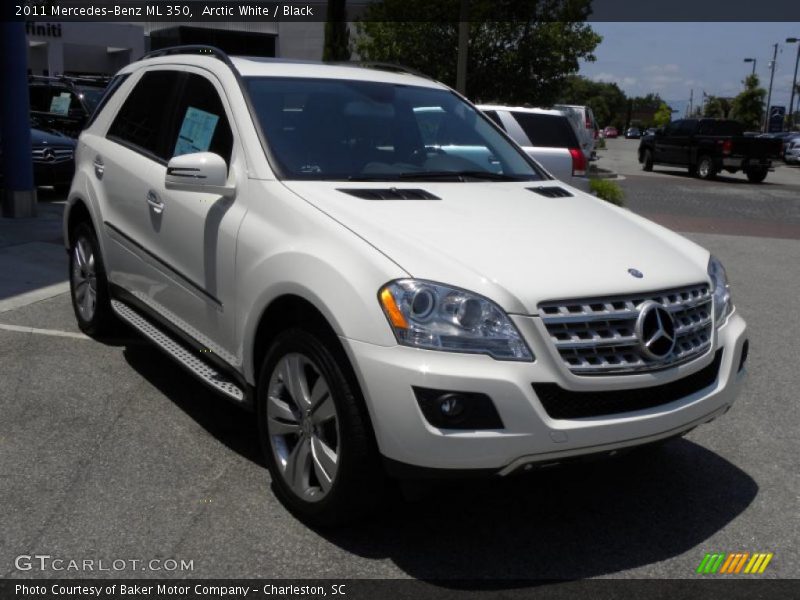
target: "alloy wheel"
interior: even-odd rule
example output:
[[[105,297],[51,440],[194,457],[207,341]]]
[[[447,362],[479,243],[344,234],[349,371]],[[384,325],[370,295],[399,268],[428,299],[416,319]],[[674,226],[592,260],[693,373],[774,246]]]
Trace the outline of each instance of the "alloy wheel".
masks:
[[[74,246],[73,253],[72,281],[75,303],[81,316],[84,321],[91,321],[95,314],[97,302],[97,284],[95,258],[91,243],[86,237],[80,236]]]
[[[297,353],[289,353],[282,357],[275,366],[269,380],[266,417],[271,449],[282,477],[296,496],[307,501],[319,501],[326,496],[334,484],[339,463],[340,445],[339,421],[335,404],[328,384],[317,365],[307,356]]]

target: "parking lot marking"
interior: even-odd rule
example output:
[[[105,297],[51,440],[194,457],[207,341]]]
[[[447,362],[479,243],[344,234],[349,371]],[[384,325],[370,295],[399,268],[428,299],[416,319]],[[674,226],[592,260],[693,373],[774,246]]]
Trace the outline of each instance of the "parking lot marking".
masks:
[[[60,282],[55,284],[43,287],[0,300],[0,313],[6,312],[12,310],[62,294],[69,291],[69,282]]]
[[[40,335],[45,335],[59,337],[64,337],[89,340],[89,337],[81,333],[77,333],[57,330],[33,328],[31,327],[6,324],[0,323],[0,330],[28,333]]]

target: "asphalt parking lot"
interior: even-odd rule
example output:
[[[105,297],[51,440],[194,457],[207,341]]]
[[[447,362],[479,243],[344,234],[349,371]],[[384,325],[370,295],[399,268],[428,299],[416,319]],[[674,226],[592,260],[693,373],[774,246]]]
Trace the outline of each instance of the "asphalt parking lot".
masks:
[[[79,577],[88,573],[18,570],[14,564],[18,555],[45,554],[66,559],[192,560],[192,572],[138,571],[134,569],[87,575],[136,577],[415,578],[419,579],[690,578],[706,552],[774,552],[774,557],[763,577],[800,578],[798,450],[797,341],[800,337],[800,170],[781,166],[762,186],[732,181],[701,182],[665,168],[643,174],[635,161],[636,141],[610,140],[600,165],[618,171],[629,208],[686,233],[719,256],[729,271],[735,303],[750,325],[749,382],[728,415],[662,447],[604,462],[573,466],[505,480],[448,483],[413,501],[394,499],[374,519],[337,531],[316,531],[299,522],[275,500],[258,448],[253,417],[213,395],[160,353],[130,333],[102,343],[90,340],[78,332],[64,285],[67,259],[58,244],[60,205],[55,197],[42,207],[43,216],[27,238],[9,221],[0,222],[0,268],[5,275],[0,300],[0,555],[0,577]]]

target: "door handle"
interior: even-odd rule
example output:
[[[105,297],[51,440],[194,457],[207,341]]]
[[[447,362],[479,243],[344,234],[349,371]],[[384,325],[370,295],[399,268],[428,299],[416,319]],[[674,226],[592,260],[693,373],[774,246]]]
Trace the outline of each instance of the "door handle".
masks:
[[[153,190],[149,190],[147,194],[146,199],[148,204],[156,214],[161,214],[163,211],[165,205],[164,204]]]
[[[104,164],[102,159],[99,154],[95,158],[93,163],[95,174],[98,179],[102,179],[104,172]]]

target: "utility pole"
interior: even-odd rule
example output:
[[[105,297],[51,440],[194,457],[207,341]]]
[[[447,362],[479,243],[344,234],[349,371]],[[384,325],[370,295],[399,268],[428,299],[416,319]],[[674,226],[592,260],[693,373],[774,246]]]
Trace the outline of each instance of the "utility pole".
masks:
[[[690,90],[690,95],[689,104],[686,113],[685,117],[691,117],[692,113],[693,105],[693,89]]]
[[[777,55],[778,44],[776,42],[774,45],[773,59],[770,65],[770,81],[767,100],[767,104],[765,114],[763,132],[767,132],[769,123],[770,113],[771,96],[775,71]]]
[[[798,43],[798,48],[791,91],[789,111],[789,121],[790,129],[795,125],[794,114],[794,103],[795,91],[797,87],[797,83],[798,63],[800,63],[800,38],[787,38],[786,43]]]
[[[460,17],[458,35],[457,77],[456,82],[456,90],[462,94],[466,95],[467,61],[469,34],[469,23],[468,18],[469,6],[469,0],[461,0],[460,9]]]

